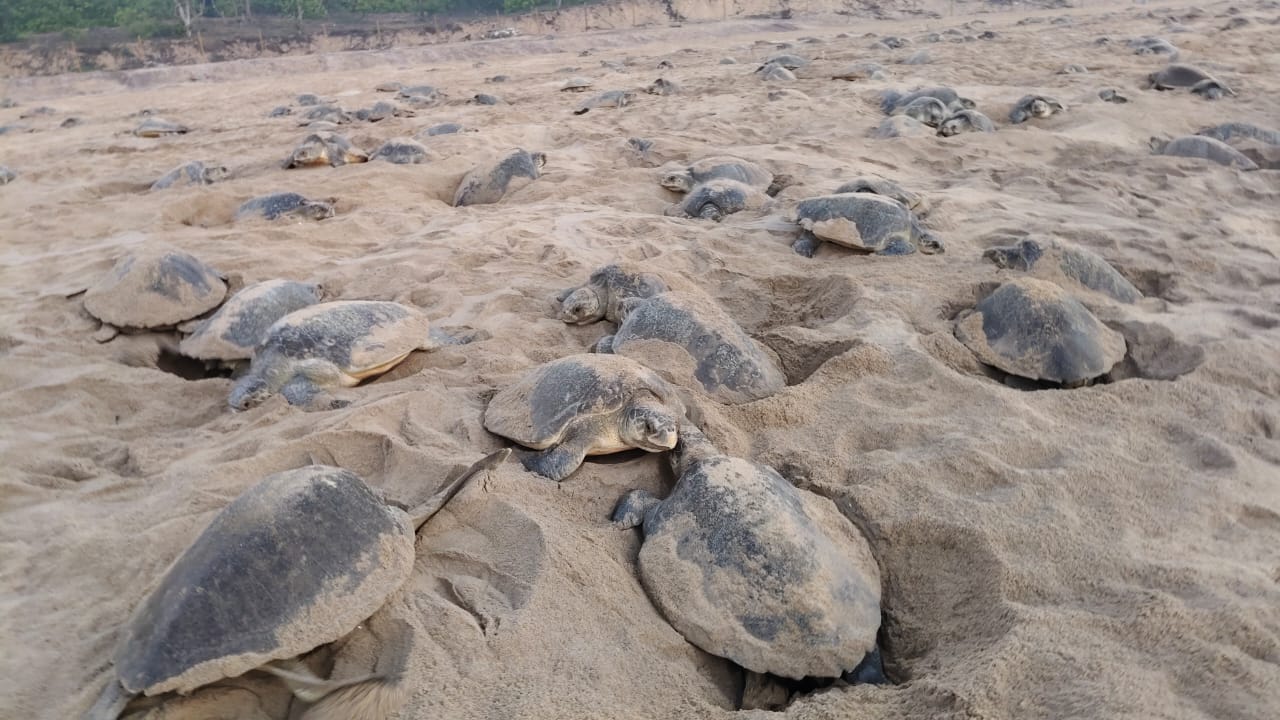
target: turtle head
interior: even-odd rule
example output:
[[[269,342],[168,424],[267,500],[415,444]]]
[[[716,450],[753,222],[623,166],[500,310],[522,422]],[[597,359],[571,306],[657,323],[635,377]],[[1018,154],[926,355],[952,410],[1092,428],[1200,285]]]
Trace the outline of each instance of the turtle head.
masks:
[[[1036,97],[1029,105],[1028,110],[1030,115],[1036,117],[1047,117],[1052,114],[1052,108],[1049,102],[1042,98]]]
[[[220,166],[205,166],[202,175],[202,179],[205,184],[210,184],[221,181],[229,177],[230,173],[227,167],[218,165]]]
[[[1025,271],[1029,270],[1043,254],[1043,249],[1039,243],[1034,240],[1024,238],[1014,245],[992,247],[983,252],[983,258],[993,262],[998,268],[1010,268]]]
[[[621,436],[630,445],[652,452],[661,452],[670,450],[677,445],[679,423],[677,418],[666,405],[656,402],[637,402],[628,409],[624,418]]]
[[[669,462],[677,478],[699,461],[715,455],[719,455],[720,451],[713,445],[697,425],[686,419],[680,423],[678,440],[669,456]]]
[[[307,201],[303,203],[295,210],[295,214],[301,217],[313,220],[321,220],[331,218],[335,216],[334,198],[323,201]]]
[[[604,318],[606,308],[600,293],[594,287],[586,286],[577,289],[567,295],[563,300],[559,316],[562,321],[569,324],[585,324],[595,322]]]
[[[660,184],[665,188],[674,192],[681,193],[687,193],[691,191],[693,186],[692,177],[688,171],[682,170],[665,173],[660,180]]]
[[[919,238],[919,250],[924,254],[941,254],[945,253],[945,245],[943,241],[935,235],[925,230]]]
[[[243,411],[260,404],[270,397],[274,392],[266,378],[259,374],[251,373],[243,377],[233,388],[228,399],[228,405],[234,411]]]
[[[962,132],[967,124],[967,119],[962,115],[953,115],[942,122],[938,128],[937,135],[945,137],[953,136]]]

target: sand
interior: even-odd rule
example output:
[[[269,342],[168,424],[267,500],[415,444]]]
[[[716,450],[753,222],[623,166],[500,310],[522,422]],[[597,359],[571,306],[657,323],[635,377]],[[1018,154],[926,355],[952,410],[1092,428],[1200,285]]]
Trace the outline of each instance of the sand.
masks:
[[[108,679],[113,646],[128,615],[220,508],[265,475],[318,459],[352,469],[391,498],[410,505],[429,496],[451,471],[503,445],[480,425],[486,399],[536,364],[584,350],[611,325],[566,326],[553,316],[553,297],[608,261],[630,261],[705,291],[782,360],[790,385],[776,396],[737,407],[695,402],[707,434],[727,452],[770,464],[792,483],[830,498],[865,531],[882,572],[887,687],[839,685],[797,698],[786,713],[799,718],[1275,718],[1280,686],[1280,175],[1150,154],[1147,141],[1233,120],[1276,128],[1280,102],[1275,3],[1118,5],[977,14],[978,6],[882,20],[802,12],[787,21],[742,19],[379,53],[322,55],[143,71],[141,75],[27,78],[8,87],[20,107],[0,111],[0,125],[41,104],[58,110],[0,138],[0,161],[20,174],[0,198],[0,718],[77,718]],[[456,497],[421,533],[415,575],[386,609],[416,628],[402,718],[718,718],[730,716],[740,673],[687,643],[655,610],[635,574],[639,532],[613,530],[607,518],[618,497],[637,486],[664,496],[673,480],[662,456],[643,454],[594,459],[559,486],[509,464]],[[233,288],[274,277],[321,283],[334,298],[395,300],[419,307],[438,325],[475,329],[476,342],[418,353],[377,381],[334,392],[350,406],[308,414],[277,399],[243,414],[227,411],[228,378],[180,378],[156,335],[126,335],[100,345],[77,297],[128,250],[163,242],[191,252],[228,275]],[[1023,391],[999,382],[953,337],[952,320],[1005,276],[981,252],[1021,234],[1056,237],[1100,253],[1148,296],[1134,307],[1086,299],[1130,344],[1115,381],[1072,390]],[[657,185],[660,170],[716,153],[741,155],[800,181],[780,194],[775,214],[865,173],[888,177],[929,200],[925,225],[948,244],[945,255],[865,256],[826,244],[809,260],[753,211],[718,224],[662,216],[675,197]],[[361,149],[452,119],[479,131],[428,139],[431,162],[283,171],[278,165],[308,132],[267,111],[311,91],[351,109],[371,105],[383,80],[434,84],[450,93],[446,105],[344,130]],[[866,136],[881,120],[879,90],[949,83],[998,122],[998,133],[878,140]],[[254,673],[152,710],[151,718],[285,718],[288,699],[275,681]],[[448,202],[468,169],[514,146],[548,153],[545,175],[496,204],[453,209]],[[1161,34],[1240,93],[1220,101],[1140,89],[1165,58],[1131,53],[1124,39]],[[240,201],[280,189],[338,199],[338,216],[319,222],[230,222]],[[590,76],[600,90],[642,87],[662,75],[686,91],[573,117],[580,96],[556,92],[569,75]],[[819,60],[774,103],[752,69],[780,40]],[[154,179],[190,159],[227,164],[233,177],[208,187],[145,192]],[[1048,93],[1068,104],[1065,114],[1010,127],[1006,111],[1027,92]],[[143,107],[194,129],[185,136],[145,139],[128,135]],[[373,631],[353,634],[336,672],[354,676],[372,669]],[[825,75],[856,59],[883,62],[891,79],[849,83]],[[928,43],[925,36],[953,28],[994,40]],[[873,48],[871,33],[911,38],[900,50]],[[627,147],[631,136],[653,140],[650,162]],[[477,91],[502,96],[497,107],[464,104]],[[1097,100],[1102,87],[1120,88],[1128,105]],[[1087,65],[1089,74],[1056,74],[1067,62]],[[932,63],[899,64],[924,47]],[[630,59],[620,72],[599,64]],[[1253,22],[1221,31],[1236,16]]]

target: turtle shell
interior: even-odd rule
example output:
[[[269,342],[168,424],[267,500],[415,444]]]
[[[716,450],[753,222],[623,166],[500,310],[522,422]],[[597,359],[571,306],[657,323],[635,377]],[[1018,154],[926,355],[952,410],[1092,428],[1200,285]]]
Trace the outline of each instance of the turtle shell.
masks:
[[[866,541],[830,500],[797,489],[770,467],[742,459],[713,454],[685,469],[670,495],[643,521],[644,542],[637,558],[641,579],[651,599],[674,628],[705,652],[729,659],[751,671],[794,678],[835,677],[856,667],[874,646],[881,618],[879,569]]]
[[[1052,283],[1032,278],[1019,278],[1005,283],[981,301],[971,313],[961,316],[956,325],[955,336],[983,362],[1020,377],[1072,385],[1079,384],[1108,372],[1126,353],[1126,343],[1121,335],[1103,325],[1092,313],[1060,287]]]
[[[127,691],[152,695],[169,691],[186,692],[223,678],[234,677],[273,660],[291,658],[342,637],[384,605],[387,597],[406,582],[414,563],[414,532],[407,514],[385,505],[355,473],[335,467],[311,466],[269,475],[226,507],[177,560],[132,617],[114,654],[118,678]]]
[[[540,176],[545,157],[542,153],[531,153],[522,149],[515,149],[495,162],[477,167],[467,174],[460,183],[455,193],[453,205],[459,207],[469,205],[497,203],[508,193],[520,189]]]
[[[570,423],[578,418],[605,415],[619,411],[633,398],[647,395],[683,410],[673,387],[652,371],[627,357],[605,354],[577,354],[546,363],[533,369],[517,382],[494,395],[485,410],[483,421],[487,430],[534,449],[545,449],[559,442]]]
[[[279,360],[326,360],[348,375],[357,378],[370,377],[384,372],[414,350],[429,347],[429,319],[415,308],[393,302],[377,301],[336,301],[311,305],[287,314],[269,327],[261,344],[256,348],[254,361],[273,362]]]
[[[214,314],[200,323],[190,335],[181,342],[179,349],[186,356],[199,359],[232,361],[251,358],[255,347],[261,342],[270,326],[282,317],[292,312],[320,301],[321,291],[319,285],[277,279],[257,283],[246,287],[235,294]]]
[[[911,238],[918,233],[914,216],[905,206],[891,198],[873,193],[855,192],[821,196],[800,201],[795,211],[796,219],[805,230],[824,240],[851,248],[872,251],[881,250],[897,237]]]
[[[769,188],[773,180],[773,174],[761,166],[753,162],[727,156],[718,156],[698,160],[687,168],[694,185],[717,179],[734,180],[762,190]]]
[[[86,310],[95,317],[117,327],[140,328],[163,328],[194,318],[218,306],[226,296],[227,286],[220,273],[189,254],[175,249],[131,253],[118,260],[109,272],[85,292],[83,303]]]

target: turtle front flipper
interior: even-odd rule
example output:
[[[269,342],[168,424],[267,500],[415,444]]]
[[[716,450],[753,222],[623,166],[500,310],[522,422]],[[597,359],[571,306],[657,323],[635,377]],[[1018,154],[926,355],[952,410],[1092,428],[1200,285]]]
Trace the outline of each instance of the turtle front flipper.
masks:
[[[519,450],[515,453],[525,468],[533,472],[558,482],[563,481],[581,466],[587,454],[589,440],[571,435],[560,444],[552,448],[538,452]]]
[[[83,720],[117,720],[134,695],[126,690],[112,672],[107,685],[97,699],[84,716]]]
[[[611,520],[614,526],[619,529],[629,529],[642,526],[650,511],[662,502],[651,493],[642,489],[628,491],[618,502],[611,516]]]
[[[614,350],[613,346],[616,335],[606,335],[599,339],[590,349],[591,352],[602,354],[613,354]]]
[[[291,405],[300,407],[309,411],[318,411],[338,409],[350,405],[350,401],[338,399],[303,374],[297,374],[280,388],[280,392]]]
[[[854,684],[888,684],[888,680],[884,672],[882,657],[878,643],[871,649],[860,663],[853,669],[844,673],[842,677],[845,681]]]
[[[801,233],[800,237],[793,243],[792,248],[796,253],[806,257],[813,257],[817,249],[822,241],[812,234],[806,231]]]

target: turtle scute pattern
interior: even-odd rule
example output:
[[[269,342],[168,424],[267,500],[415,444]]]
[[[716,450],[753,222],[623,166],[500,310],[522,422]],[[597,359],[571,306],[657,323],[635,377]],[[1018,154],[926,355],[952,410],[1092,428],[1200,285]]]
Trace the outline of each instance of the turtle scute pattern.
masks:
[[[695,382],[711,397],[721,402],[732,404],[751,402],[777,393],[786,386],[785,376],[772,358],[713,300],[698,293],[666,292],[647,298],[635,298],[624,301],[621,322],[615,334],[603,338],[595,344],[596,351],[625,355],[643,362],[650,359],[655,369],[663,369],[662,353],[650,355],[655,343],[676,348],[689,356],[693,364],[691,381]]]
[[[1125,355],[1126,345],[1122,336],[1104,325],[1082,304],[1057,285],[1040,279],[1025,277],[1006,282],[977,304],[974,309],[957,317],[955,336],[984,363],[1014,376],[1072,387],[1080,386],[1110,371]]]
[[[879,569],[865,538],[830,500],[796,488],[769,466],[720,453],[691,423],[685,423],[671,461],[678,479],[669,496],[660,501],[641,490],[626,494],[615,509],[613,519],[618,527],[640,526],[644,537],[637,561],[644,589],[667,621],[694,645],[752,671],[796,679],[837,677],[858,667],[874,649],[881,618]]]
[[[632,359],[615,355],[579,354],[548,362],[527,372],[519,381],[497,392],[486,407],[483,420],[486,429],[539,452],[522,452],[517,455],[527,469],[559,482],[579,468],[586,456],[613,453],[635,448],[658,453],[674,447],[684,407],[673,387],[655,373]]]
[[[942,241],[925,229],[914,214],[899,201],[873,193],[855,192],[815,197],[800,201],[794,213],[801,230],[792,248],[799,254],[811,257],[823,241],[862,251],[886,255],[912,254],[918,250],[927,254],[934,254],[946,251]]]
[[[222,274],[186,252],[171,248],[134,251],[119,259],[110,270],[86,291],[83,300],[85,310],[94,317],[117,328],[163,329],[202,315],[222,303],[228,288]]]
[[[432,348],[429,319],[419,310],[398,303],[379,301],[334,301],[312,305],[287,314],[271,325],[255,351],[248,371],[233,388],[227,402],[233,410],[244,410],[260,403],[279,391],[293,405],[310,405],[323,392],[331,388],[350,387],[389,370],[415,350]]]
[[[322,291],[318,285],[286,280],[268,280],[244,287],[229,299],[212,315],[200,323],[178,346],[182,354],[196,359],[228,361],[247,360],[251,358],[255,347],[262,341],[268,328],[278,320],[291,312],[320,302]]]

